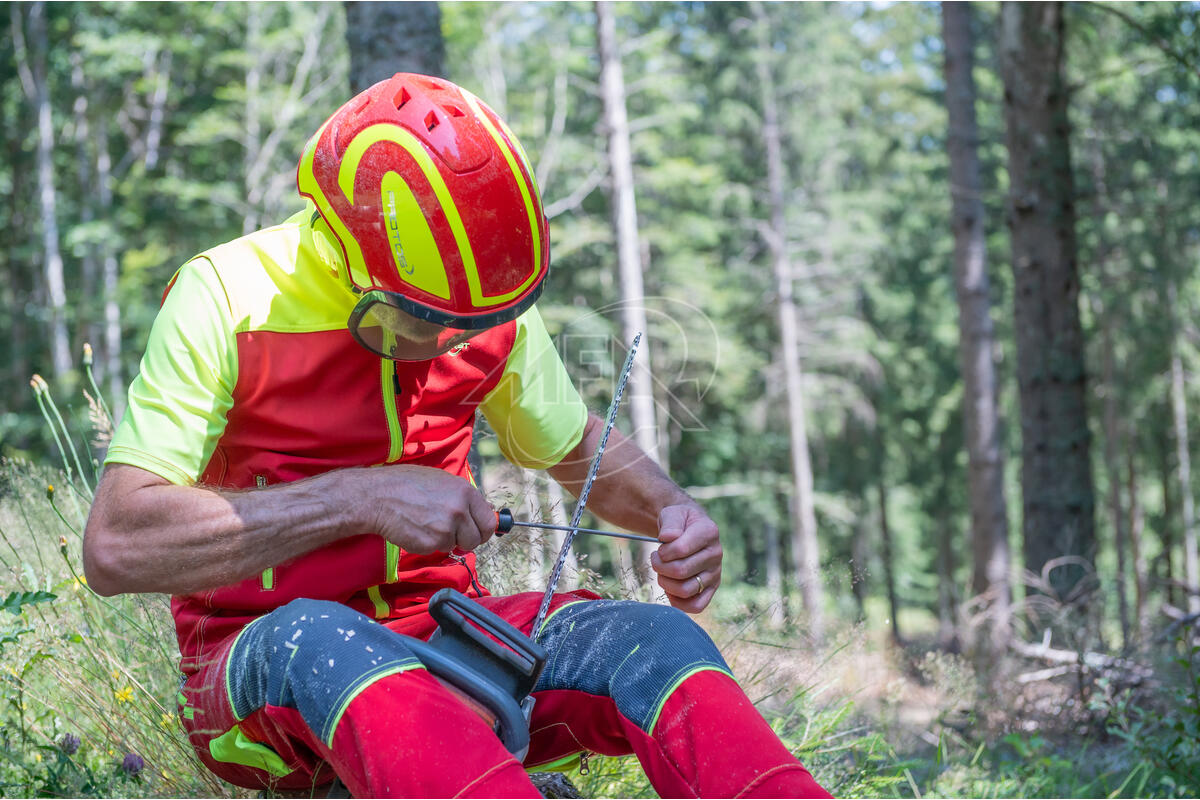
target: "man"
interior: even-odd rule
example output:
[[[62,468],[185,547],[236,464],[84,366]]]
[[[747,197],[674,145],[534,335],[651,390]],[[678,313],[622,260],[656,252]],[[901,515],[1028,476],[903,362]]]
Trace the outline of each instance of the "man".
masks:
[[[442,79],[400,73],[350,100],[309,140],[298,168],[298,186],[312,205],[283,224],[214,248],[186,263],[169,285],[123,420],[112,442],[85,535],[85,570],[96,592],[169,592],[182,656],[181,715],[200,759],[220,777],[244,787],[311,788],[340,777],[355,796],[538,796],[524,770],[590,754],[637,754],[657,792],[666,796],[801,796],[825,793],[776,738],[734,681],[714,645],[686,615],[706,608],[719,584],[722,554],[715,523],[631,443],[614,431],[589,506],[610,522],[659,537],[653,568],[673,607],[601,600],[584,591],[558,595],[538,638],[551,655],[534,694],[530,749],[523,765],[507,752],[486,722],[427,672],[399,634],[426,639],[435,629],[426,605],[438,588],[455,588],[529,633],[540,596],[493,597],[479,584],[473,551],[496,531],[496,513],[473,485],[466,461],[476,409],[487,415],[506,457],[523,467],[542,468],[577,494],[603,427],[573,389],[534,307],[549,268],[547,222],[529,163],[506,124],[473,95]]]

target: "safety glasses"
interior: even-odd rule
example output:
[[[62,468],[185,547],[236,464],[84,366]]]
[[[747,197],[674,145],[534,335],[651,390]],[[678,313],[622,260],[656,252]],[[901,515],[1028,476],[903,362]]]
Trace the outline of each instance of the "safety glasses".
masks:
[[[374,290],[364,293],[350,315],[348,326],[352,335],[363,347],[380,356],[398,361],[425,361],[446,353],[466,343],[471,338],[487,329],[469,330],[449,327],[418,318],[400,307],[404,297],[380,290]]]

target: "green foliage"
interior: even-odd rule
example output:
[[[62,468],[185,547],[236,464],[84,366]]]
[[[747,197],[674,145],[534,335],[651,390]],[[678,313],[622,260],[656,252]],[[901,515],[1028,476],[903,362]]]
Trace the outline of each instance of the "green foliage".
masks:
[[[1108,720],[1108,731],[1126,742],[1148,767],[1142,781],[1145,791],[1161,797],[1193,797],[1200,793],[1200,644],[1189,645],[1186,636],[1179,641],[1186,654],[1175,658],[1176,680],[1159,700],[1162,707],[1149,707],[1133,702],[1129,693],[1124,693],[1114,704]]]
[[[19,592],[14,592],[9,593],[0,603],[0,609],[15,615],[21,615],[24,605],[47,602],[58,598],[55,594],[43,591]]]

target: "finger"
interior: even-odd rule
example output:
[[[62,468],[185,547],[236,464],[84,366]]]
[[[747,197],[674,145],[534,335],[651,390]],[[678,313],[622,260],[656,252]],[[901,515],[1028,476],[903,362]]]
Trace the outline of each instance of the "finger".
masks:
[[[664,560],[657,551],[651,554],[651,567],[660,575],[677,580],[684,580],[707,569],[712,570],[718,569],[721,563],[723,554],[719,545],[713,544],[703,550],[680,559]]]
[[[496,531],[498,519],[496,510],[490,504],[482,493],[472,487],[468,500],[468,508],[471,519],[477,528],[482,541],[486,541]]]
[[[464,514],[457,517],[457,522],[455,528],[455,538],[454,545],[464,551],[473,551],[483,542],[483,535],[472,516]]]
[[[658,537],[660,542],[667,543],[674,541],[684,534],[687,526],[690,509],[686,506],[674,505],[663,508],[659,513],[658,526]]]
[[[720,571],[710,571],[706,570],[680,580],[659,575],[657,581],[660,586],[668,595],[681,599],[689,599],[697,596],[720,584]]]
[[[710,603],[718,588],[717,586],[706,587],[704,591],[690,597],[683,598],[672,595],[668,592],[667,597],[672,607],[690,614],[697,614],[704,610]]]
[[[707,517],[692,517],[682,534],[669,541],[665,541],[657,550],[665,562],[687,557],[706,548],[719,545],[719,531],[715,523]]]

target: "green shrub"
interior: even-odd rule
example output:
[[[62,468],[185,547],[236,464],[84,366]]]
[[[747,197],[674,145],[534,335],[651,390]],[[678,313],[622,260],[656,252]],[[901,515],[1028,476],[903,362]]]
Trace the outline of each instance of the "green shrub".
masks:
[[[1174,658],[1175,674],[1168,673],[1169,682],[1162,690],[1162,698],[1152,706],[1133,703],[1130,691],[1123,693],[1114,705],[1108,724],[1108,731],[1128,744],[1146,765],[1145,790],[1162,797],[1200,797],[1200,644],[1192,644],[1190,635],[1184,633],[1179,643],[1185,654]]]

